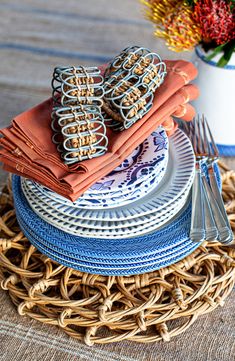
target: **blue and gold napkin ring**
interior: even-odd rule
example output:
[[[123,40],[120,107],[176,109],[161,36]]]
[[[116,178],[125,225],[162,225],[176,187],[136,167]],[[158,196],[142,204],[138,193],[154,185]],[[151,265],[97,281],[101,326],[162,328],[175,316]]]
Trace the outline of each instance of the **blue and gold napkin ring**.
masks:
[[[90,68],[80,67],[78,68],[72,67],[55,68],[52,82],[54,107],[51,116],[52,121],[51,125],[54,133],[52,139],[61,155],[64,163],[70,165],[85,160],[97,157],[104,154],[107,151],[108,139],[106,135],[106,126],[101,111],[103,92],[103,78],[100,74],[99,69],[94,67]]]
[[[73,163],[100,156],[106,152],[108,143],[108,139],[106,135],[106,127],[102,116],[99,107],[87,105],[80,105],[82,106],[60,107],[53,109],[52,117],[55,117],[58,121],[63,139],[62,148],[61,146],[61,142],[56,141],[56,137],[53,138],[54,142],[58,144],[58,149],[61,153],[63,159],[66,164],[73,164]]]
[[[157,54],[151,52],[147,49],[134,46],[123,50],[109,65],[105,72],[104,93],[104,103],[102,108],[105,119],[106,125],[120,131],[128,128],[138,120],[142,118],[151,108],[153,104],[154,92],[162,83],[166,74],[166,66]]]
[[[104,92],[103,85],[103,81],[104,81],[99,69],[96,67],[85,67],[81,66],[79,67],[55,67],[52,80],[52,97],[55,105],[60,105],[65,106],[72,105],[89,104],[96,105],[102,107],[102,100]]]

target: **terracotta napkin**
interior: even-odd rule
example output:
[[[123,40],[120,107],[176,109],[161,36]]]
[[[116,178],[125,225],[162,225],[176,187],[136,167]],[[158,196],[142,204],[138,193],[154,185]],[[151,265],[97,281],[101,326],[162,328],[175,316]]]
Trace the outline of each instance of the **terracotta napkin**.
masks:
[[[4,168],[9,171],[33,179],[60,194],[74,201],[94,183],[113,170],[141,143],[162,123],[170,136],[176,127],[171,117],[173,115],[189,121],[195,114],[194,108],[188,103],[199,95],[196,87],[188,83],[196,77],[197,71],[192,63],[181,61],[166,61],[167,69],[167,75],[162,86],[156,90],[153,107],[147,114],[130,128],[120,133],[114,133],[111,129],[107,130],[109,144],[107,153],[100,157],[78,163],[74,167],[69,167],[63,163],[57,150],[51,139],[52,134],[51,121],[52,99],[49,99],[33,108],[19,115],[13,119],[11,126],[0,131],[4,137],[0,139],[1,146],[0,153],[0,159],[4,164]]]

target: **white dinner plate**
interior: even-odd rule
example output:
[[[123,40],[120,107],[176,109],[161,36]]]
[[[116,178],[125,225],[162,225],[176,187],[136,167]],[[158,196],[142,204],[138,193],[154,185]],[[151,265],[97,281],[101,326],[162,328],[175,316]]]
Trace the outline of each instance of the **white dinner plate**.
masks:
[[[184,194],[183,194],[172,203],[166,207],[157,212],[150,213],[143,216],[125,220],[114,221],[110,220],[106,220],[102,221],[89,219],[82,219],[76,216],[70,216],[64,211],[63,207],[59,208],[53,207],[51,202],[48,202],[47,197],[43,194],[34,191],[34,187],[28,187],[28,182],[26,182],[24,178],[21,178],[21,186],[24,193],[29,203],[33,202],[33,207],[38,208],[38,204],[47,212],[53,216],[56,214],[60,219],[66,220],[71,219],[70,223],[74,225],[86,228],[98,230],[110,229],[125,228],[142,225],[151,222],[151,221],[156,222],[160,219],[163,220],[167,215],[171,213],[172,209],[179,209],[181,205],[185,203],[187,197],[190,190],[190,186],[186,189]]]
[[[93,228],[83,227],[80,226],[77,219],[72,217],[69,217],[56,211],[47,204],[43,204],[40,200],[35,198],[26,188],[22,183],[22,189],[27,200],[34,212],[40,216],[44,220],[48,223],[61,230],[65,232],[73,235],[91,238],[113,239],[118,238],[120,239],[130,237],[134,237],[138,235],[143,235],[158,229],[164,225],[172,219],[184,206],[186,202],[185,198],[179,203],[177,207],[173,207],[170,211],[148,222],[147,219],[144,223],[137,225],[126,227],[115,228],[111,226],[107,229],[103,228],[99,229],[95,228],[95,225]],[[120,220],[120,226],[122,226],[122,222]]]

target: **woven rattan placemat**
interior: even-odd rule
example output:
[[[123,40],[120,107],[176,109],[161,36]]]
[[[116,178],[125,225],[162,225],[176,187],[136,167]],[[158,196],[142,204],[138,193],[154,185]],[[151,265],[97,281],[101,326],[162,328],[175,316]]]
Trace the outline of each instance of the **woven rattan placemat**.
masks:
[[[200,315],[210,312],[218,306],[223,304],[233,287],[235,279],[235,249],[221,246],[216,243],[204,244],[188,257],[174,265],[162,269],[158,271],[135,276],[124,277],[112,276],[108,277],[84,273],[59,265],[43,255],[32,246],[20,230],[16,220],[12,199],[10,183],[4,189],[0,199],[0,224],[1,230],[0,247],[0,276],[2,288],[8,292],[20,315],[26,315],[41,322],[58,326],[69,335],[83,341],[88,345],[92,345],[96,343],[110,343],[127,339],[139,342],[155,342],[161,340],[167,341],[171,338],[185,331]],[[226,203],[226,207],[233,230],[235,230],[235,171],[229,171],[222,165],[224,172],[222,176],[223,186],[223,196]]]

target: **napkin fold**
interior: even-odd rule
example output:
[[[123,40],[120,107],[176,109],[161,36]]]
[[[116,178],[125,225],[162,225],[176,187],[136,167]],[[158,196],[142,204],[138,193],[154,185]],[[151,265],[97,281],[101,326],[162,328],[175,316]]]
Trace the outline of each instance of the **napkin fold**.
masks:
[[[169,136],[174,132],[177,127],[171,116],[178,117],[185,120],[191,120],[195,114],[194,108],[188,103],[199,95],[196,85],[188,84],[197,76],[197,70],[192,63],[180,60],[178,61],[165,61],[167,68],[167,74],[163,84],[156,90],[153,105],[149,112],[140,120],[134,124],[130,128],[119,133],[113,132],[111,128],[106,129],[109,142],[107,153],[99,157],[81,162],[71,166],[65,165],[62,161],[55,145],[52,141],[51,114],[53,104],[51,98],[14,118],[10,126],[1,130],[2,137],[0,141],[0,159],[3,163],[5,170],[34,180],[69,199],[74,201],[92,185],[121,164],[132,152],[140,144],[160,125],[164,126]]]

